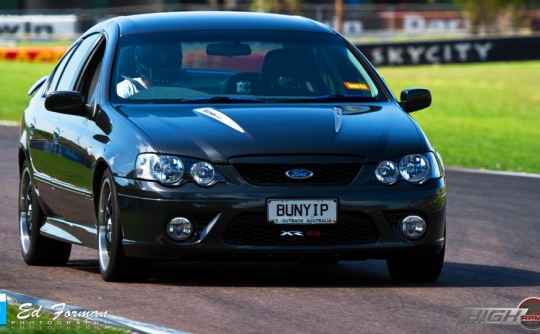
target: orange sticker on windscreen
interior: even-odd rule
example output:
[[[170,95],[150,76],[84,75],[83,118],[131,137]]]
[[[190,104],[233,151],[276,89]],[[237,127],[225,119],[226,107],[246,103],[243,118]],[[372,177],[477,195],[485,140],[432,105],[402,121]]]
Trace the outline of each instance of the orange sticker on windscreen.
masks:
[[[370,90],[369,86],[368,85],[364,83],[354,82],[344,82],[344,86],[345,85],[347,89],[352,90]]]

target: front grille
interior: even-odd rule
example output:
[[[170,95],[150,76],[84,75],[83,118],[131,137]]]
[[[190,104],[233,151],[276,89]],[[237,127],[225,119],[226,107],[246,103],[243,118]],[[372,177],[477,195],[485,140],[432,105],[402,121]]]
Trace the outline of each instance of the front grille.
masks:
[[[255,185],[295,184],[324,184],[328,185],[337,184],[346,184],[351,182],[359,172],[362,166],[361,164],[235,164],[235,167],[242,177],[249,183]],[[286,176],[286,172],[294,169],[305,169],[313,172],[313,176],[307,179],[292,179]]]
[[[223,242],[227,244],[236,245],[251,245],[255,246],[272,245],[351,245],[375,243],[378,239],[379,235],[378,231],[367,215],[361,213],[341,212],[338,216],[338,223],[329,225],[276,225],[268,223],[265,214],[242,214],[235,217],[227,226],[222,236]],[[282,236],[283,231],[301,232],[302,236],[295,234]]]

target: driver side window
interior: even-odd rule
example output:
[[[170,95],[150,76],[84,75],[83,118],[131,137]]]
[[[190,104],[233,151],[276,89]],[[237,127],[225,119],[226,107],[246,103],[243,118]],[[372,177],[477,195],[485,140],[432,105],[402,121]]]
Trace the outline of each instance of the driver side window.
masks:
[[[44,97],[49,93],[56,90],[56,87],[63,71],[66,65],[74,51],[80,44],[78,44],[69,49],[58,64],[54,70],[51,76],[48,81],[47,86],[43,94],[43,98]]]
[[[94,34],[89,36],[83,40],[78,48],[76,49],[68,63],[61,74],[57,87],[51,87],[51,91],[66,91],[73,90],[75,85],[77,81],[78,75],[82,68],[85,63],[84,60],[85,60],[95,44],[99,34]]]
[[[94,104],[96,99],[97,91],[97,85],[99,80],[103,58],[104,57],[106,41],[104,37],[103,37],[96,43],[96,47],[92,51],[84,67],[76,88],[82,93],[86,100],[87,104]]]

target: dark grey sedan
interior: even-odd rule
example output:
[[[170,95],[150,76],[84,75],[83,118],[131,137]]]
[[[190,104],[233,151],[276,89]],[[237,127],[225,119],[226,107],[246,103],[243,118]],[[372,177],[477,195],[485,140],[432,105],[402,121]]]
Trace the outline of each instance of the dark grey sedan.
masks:
[[[188,12],[119,17],[97,24],[76,41],[49,76],[38,81],[30,91],[33,95],[23,117],[19,154],[20,178],[19,214],[20,236],[23,258],[29,265],[63,265],[68,261],[72,244],[97,248],[101,275],[107,281],[148,279],[153,261],[161,260],[220,259],[328,262],[344,260],[386,259],[391,277],[400,280],[437,280],[443,265],[445,245],[445,210],[446,184],[442,160],[409,113],[428,107],[432,100],[428,90],[417,88],[403,90],[399,103],[360,51],[331,28],[306,18],[256,13]]]

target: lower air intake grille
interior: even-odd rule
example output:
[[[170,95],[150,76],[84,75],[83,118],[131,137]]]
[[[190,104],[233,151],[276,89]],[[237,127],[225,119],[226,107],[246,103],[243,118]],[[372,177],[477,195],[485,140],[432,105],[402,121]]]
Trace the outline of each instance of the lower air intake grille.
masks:
[[[222,236],[223,241],[227,244],[236,245],[351,245],[375,243],[378,239],[379,233],[367,215],[359,213],[339,213],[337,224],[325,225],[274,225],[267,222],[265,214],[242,214],[235,217],[227,226]],[[283,235],[284,231],[301,232],[299,233],[290,233],[293,235]]]

